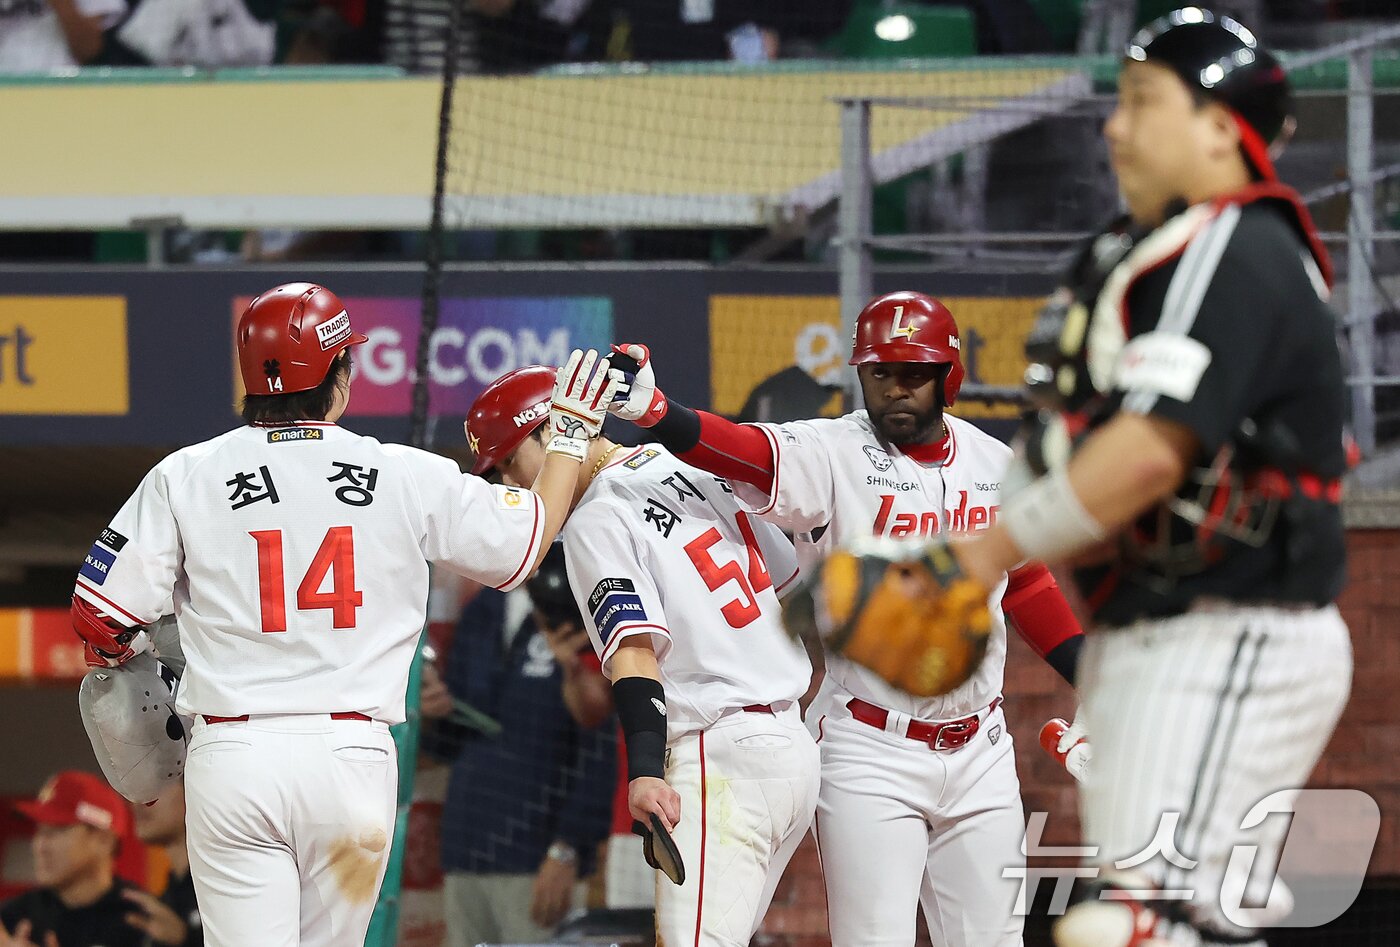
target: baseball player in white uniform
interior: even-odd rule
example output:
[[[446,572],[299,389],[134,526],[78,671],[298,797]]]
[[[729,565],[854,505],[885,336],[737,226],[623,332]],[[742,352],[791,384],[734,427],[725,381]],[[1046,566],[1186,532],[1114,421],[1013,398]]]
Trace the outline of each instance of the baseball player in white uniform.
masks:
[[[577,351],[545,407],[553,430],[535,492],[466,476],[447,458],[353,434],[335,424],[350,398],[349,347],[362,342],[340,300],[324,287],[297,282],[273,288],[252,302],[236,328],[248,426],[173,453],[152,469],[90,550],[78,576],[71,614],[93,662],[118,665],[151,646],[142,628],[172,606],[186,662],[175,706],[194,719],[185,763],[189,855],[208,945],[359,945],[364,939],[383,874],[392,830],[397,767],[388,727],[402,721],[410,663],[425,617],[430,561],[503,589],[522,583],[542,558],[564,518],[580,463],[599,428],[613,382]]]
[[[819,752],[802,722],[797,701],[811,683],[810,661],[782,627],[779,598],[799,574],[792,546],[778,529],[747,514],[727,483],[704,473],[656,447],[625,448],[600,438],[580,473],[575,506],[564,533],[570,582],[609,680],[627,745],[630,814],[645,827],[654,815],[672,836],[685,868],[681,884],[657,882],[657,943],[746,947],[761,923],[783,870],[812,822],[819,782]],[[507,483],[529,482],[543,457],[543,445],[532,433],[538,422],[516,422],[545,397],[548,369],[523,369],[499,379],[479,398],[467,421],[479,457],[477,469],[494,464]],[[652,837],[646,843],[656,849],[665,841]]]
[[[1049,572],[1031,563],[1000,579],[991,596],[994,626],[985,660],[971,680],[945,696],[923,700],[893,688],[867,669],[829,655],[823,687],[806,714],[822,752],[822,787],[815,827],[827,889],[832,941],[835,947],[913,944],[919,904],[935,944],[957,947],[1003,947],[1020,943],[1023,919],[1015,910],[1024,827],[1013,749],[1000,698],[1006,647],[1003,608],[1029,643],[1070,682],[1082,633]],[[955,399],[962,378],[957,327],[946,307],[929,296],[904,291],[874,299],[858,317],[854,351],[868,409],[837,418],[772,425],[741,425],[670,402],[655,388],[643,346],[625,347],[638,370],[627,399],[613,411],[640,423],[689,463],[726,477],[755,514],[793,533],[804,570],[841,543],[868,536],[910,537],[983,530],[996,520],[1001,475],[1011,455],[1006,445],[942,410]]]

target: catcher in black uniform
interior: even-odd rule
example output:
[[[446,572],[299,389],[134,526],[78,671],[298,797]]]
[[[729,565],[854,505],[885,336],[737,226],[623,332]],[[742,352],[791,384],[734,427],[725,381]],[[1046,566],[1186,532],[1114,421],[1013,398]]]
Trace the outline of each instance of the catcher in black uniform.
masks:
[[[1143,29],[1128,46],[1106,137],[1128,215],[1089,243],[1062,288],[1045,307],[1028,346],[1032,401],[994,527],[917,553],[869,544],[829,559],[813,589],[816,621],[830,641],[861,640],[888,623],[868,621],[902,586],[878,579],[882,563],[922,572],[943,607],[923,623],[927,653],[946,656],[959,640],[977,645],[977,622],[951,606],[1026,558],[1070,565],[1094,620],[1080,659],[1078,683],[1095,754],[1080,794],[1086,844],[1097,846],[1098,879],[1055,928],[1059,947],[1264,943],[1260,932],[1288,915],[1293,899],[1271,869],[1284,841],[1287,819],[1271,818],[1246,828],[1254,804],[1282,790],[1283,809],[1309,776],[1339,717],[1350,688],[1351,641],[1334,602],[1345,580],[1340,478],[1347,467],[1346,392],[1328,297],[1333,270],[1297,194],[1278,181],[1270,156],[1292,129],[1290,86],[1280,65],[1240,23],[1198,8],[1183,8]],[[1258,846],[1253,858],[1230,858],[1242,846]],[[918,666],[907,637],[894,643]]]

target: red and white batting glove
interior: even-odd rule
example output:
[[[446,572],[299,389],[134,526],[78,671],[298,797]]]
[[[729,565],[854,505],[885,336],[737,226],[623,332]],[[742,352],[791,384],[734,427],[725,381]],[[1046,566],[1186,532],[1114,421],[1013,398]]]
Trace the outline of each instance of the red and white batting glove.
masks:
[[[633,342],[613,346],[609,361],[613,368],[621,372],[625,381],[618,391],[618,396],[609,406],[609,411],[616,416],[645,428],[653,426],[665,416],[668,406],[667,399],[656,385],[648,347]]]
[[[590,349],[586,353],[576,349],[565,366],[558,370],[550,411],[550,428],[552,435],[546,447],[547,453],[562,453],[581,462],[586,458],[591,440],[598,436],[608,412],[608,406],[621,381],[620,373],[610,368],[605,360],[600,363],[597,351]]]
[[[1072,725],[1061,718],[1052,718],[1043,726],[1039,736],[1042,748],[1053,757],[1078,781],[1084,781],[1092,755],[1092,749],[1085,730],[1077,718]]]
[[[70,619],[75,631],[84,642],[84,656],[86,664],[91,667],[117,667],[144,651],[152,650],[152,641],[142,628],[125,626],[76,595],[72,599]]]

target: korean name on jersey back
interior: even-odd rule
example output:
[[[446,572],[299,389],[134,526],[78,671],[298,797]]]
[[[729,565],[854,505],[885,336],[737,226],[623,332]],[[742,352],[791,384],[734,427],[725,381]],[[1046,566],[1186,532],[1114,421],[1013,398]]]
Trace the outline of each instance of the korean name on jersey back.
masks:
[[[597,583],[589,598],[589,608],[600,638],[605,645],[618,625],[624,622],[645,622],[647,617],[644,607],[632,581],[624,578],[604,578]]]

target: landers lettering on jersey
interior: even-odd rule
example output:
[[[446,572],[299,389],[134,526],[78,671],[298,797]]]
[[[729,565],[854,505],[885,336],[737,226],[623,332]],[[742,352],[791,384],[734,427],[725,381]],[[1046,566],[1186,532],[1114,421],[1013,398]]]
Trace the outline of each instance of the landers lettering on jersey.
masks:
[[[624,578],[604,578],[598,582],[589,598],[589,607],[600,638],[605,645],[619,625],[626,623],[645,622],[647,617],[644,607],[632,581]]]
[[[550,407],[550,401],[542,401],[513,416],[514,425],[518,428],[528,425],[535,421],[548,415]]]
[[[284,443],[300,441],[320,441],[324,439],[324,431],[318,428],[291,428],[268,431],[267,436],[267,443]]]
[[[116,552],[120,552],[128,542],[127,538],[109,527],[103,529],[100,534],[98,541]]]
[[[880,506],[873,525],[873,531],[876,536],[907,537],[928,537],[941,532],[939,515],[935,511],[909,512],[895,512],[894,507],[896,497],[892,494],[882,494],[880,498]],[[960,490],[958,507],[944,510],[941,522],[948,532],[963,532],[986,529],[995,523],[998,506],[970,504],[968,491]]]
[[[99,544],[94,544],[85,558],[79,573],[97,585],[103,585],[116,558],[116,554],[102,548]]]

